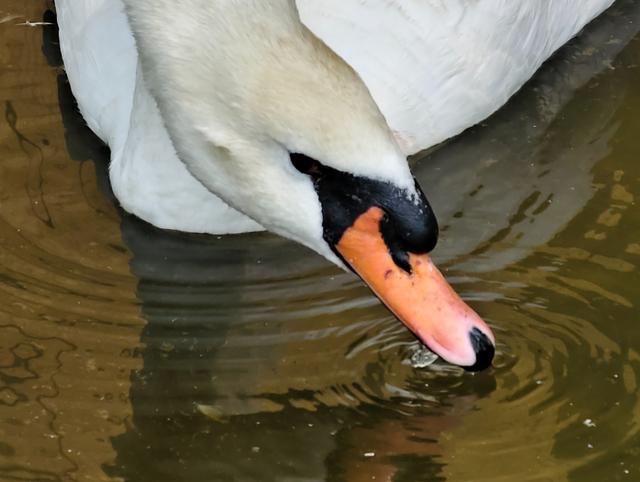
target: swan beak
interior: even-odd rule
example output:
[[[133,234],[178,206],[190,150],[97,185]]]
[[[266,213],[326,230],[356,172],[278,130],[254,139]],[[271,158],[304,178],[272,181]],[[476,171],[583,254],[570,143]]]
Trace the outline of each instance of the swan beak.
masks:
[[[495,352],[495,339],[490,329],[480,317],[460,298],[426,254],[409,254],[411,273],[401,268],[393,261],[380,229],[380,224],[385,214],[379,207],[371,207],[357,218],[351,227],[347,228],[335,248],[343,258],[395,315],[424,343],[433,351],[449,363],[461,366],[470,371],[480,371],[490,366]]]

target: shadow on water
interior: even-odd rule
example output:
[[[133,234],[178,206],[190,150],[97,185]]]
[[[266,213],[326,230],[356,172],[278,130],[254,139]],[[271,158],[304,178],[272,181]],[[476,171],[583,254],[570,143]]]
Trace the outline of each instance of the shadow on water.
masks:
[[[640,104],[639,73],[617,74],[640,58],[636,35],[640,19],[639,2],[623,1],[562,51],[498,114],[443,146],[414,158],[414,171],[430,197],[444,230],[436,256],[460,291],[495,327],[500,344],[495,369],[473,376],[439,363],[423,370],[414,369],[408,361],[417,344],[353,276],[340,272],[301,246],[267,234],[223,237],[194,236],[162,231],[122,212],[122,237],[132,255],[129,267],[138,280],[137,296],[147,323],[141,334],[142,347],[133,356],[141,358],[142,368],[132,373],[130,394],[133,416],[126,432],[111,439],[118,458],[103,468],[108,475],[134,481],[256,480],[434,481],[441,480],[616,480],[639,468],[632,462],[638,447],[636,378],[639,338],[629,335],[636,317],[631,315],[637,295],[637,268],[620,253],[640,253],[637,213],[632,215],[633,192],[640,192],[637,156],[619,142],[621,128],[630,130],[624,138],[634,139],[633,126],[623,112]],[[57,82],[69,154],[78,161],[94,160],[101,187],[109,197],[106,149],[90,134],[80,117],[63,74]],[[45,54],[52,63],[60,63],[52,29],[45,29]]]
[[[132,480],[206,480],[323,480],[344,472],[346,480],[358,480],[351,471],[369,475],[390,470],[389,464],[419,465],[421,474],[437,473],[437,428],[456,423],[456,413],[470,409],[480,387],[489,392],[494,384],[490,377],[480,377],[474,387],[459,386],[455,399],[445,395],[429,400],[379,391],[386,378],[393,380],[394,360],[379,360],[374,352],[358,356],[352,362],[343,362],[347,349],[361,337],[350,333],[367,319],[356,312],[348,322],[328,320],[326,314],[309,318],[304,306],[317,300],[349,315],[348,303],[335,299],[343,283],[352,284],[351,277],[329,270],[334,277],[325,284],[300,282],[318,276],[327,276],[326,263],[293,244],[271,236],[256,236],[249,247],[239,246],[240,241],[229,238],[216,240],[163,233],[128,216],[122,221],[125,240],[134,254],[131,265],[140,280],[138,291],[148,323],[142,335],[144,368],[133,376],[131,398],[134,409],[133,429],[114,441],[124,473],[113,471]],[[299,309],[270,307],[281,291],[288,297],[290,305],[302,301]],[[361,471],[366,453],[378,453],[380,469]],[[446,395],[448,381],[438,389]],[[274,282],[274,262],[279,268]]]

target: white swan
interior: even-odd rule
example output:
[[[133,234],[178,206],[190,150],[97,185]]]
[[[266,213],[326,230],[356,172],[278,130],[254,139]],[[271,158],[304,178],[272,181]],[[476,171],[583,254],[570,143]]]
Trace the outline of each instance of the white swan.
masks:
[[[455,294],[425,254],[434,247],[438,228],[428,203],[409,171],[406,156],[445,140],[494,112],[534,73],[544,60],[614,1],[607,0],[56,0],[62,53],[70,83],[88,125],[112,148],[110,175],[115,194],[125,209],[160,227],[186,231],[222,234],[267,229],[306,245],[339,265],[352,267],[411,330],[444,359],[474,370],[491,364],[495,340],[489,328]]]

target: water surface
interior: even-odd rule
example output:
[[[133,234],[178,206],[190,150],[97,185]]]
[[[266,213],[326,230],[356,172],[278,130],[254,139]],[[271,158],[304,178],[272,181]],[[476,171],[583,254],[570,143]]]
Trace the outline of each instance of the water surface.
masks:
[[[159,230],[119,210],[108,185],[108,150],[93,137],[79,117],[62,70],[53,26],[24,26],[25,21],[55,21],[47,1],[5,0],[0,8],[0,98],[4,116],[0,126],[0,479],[10,481],[371,481],[588,481],[640,480],[640,454],[638,380],[640,341],[637,301],[640,294],[640,210],[635,201],[640,192],[640,1],[622,1],[562,50],[495,116],[450,142],[412,160],[414,171],[437,212],[443,231],[435,257],[458,291],[492,325],[499,342],[494,368],[474,375],[438,361],[424,369],[411,366],[417,343],[357,279],[296,244],[266,233],[231,237],[195,236]]]

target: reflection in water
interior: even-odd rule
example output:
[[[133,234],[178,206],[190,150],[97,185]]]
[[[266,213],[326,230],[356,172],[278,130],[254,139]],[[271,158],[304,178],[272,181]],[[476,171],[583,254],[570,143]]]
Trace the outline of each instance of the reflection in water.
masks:
[[[266,234],[226,237],[194,236],[158,230],[131,216],[115,211],[107,180],[107,153],[80,121],[63,75],[58,75],[55,29],[44,29],[43,59],[37,30],[20,31],[0,18],[0,65],[13,65],[14,75],[0,78],[5,121],[0,133],[0,283],[0,478],[9,480],[290,481],[332,480],[459,481],[638,480],[638,380],[640,336],[636,328],[640,215],[634,201],[640,190],[636,111],[640,110],[640,50],[636,34],[640,19],[640,1],[622,1],[555,58],[499,113],[440,148],[414,158],[414,169],[445,228],[435,256],[465,298],[492,324],[500,344],[494,369],[474,376],[439,362],[418,370],[408,362],[418,346],[404,328],[376,301],[359,281],[294,243]],[[38,91],[21,89],[34,72],[43,77]],[[42,16],[43,5],[30,4],[28,15]],[[25,11],[22,2],[10,0],[12,11]],[[31,62],[18,59],[21,50],[33,53]]]
[[[125,421],[131,414],[128,379],[130,371],[139,366],[139,360],[121,355],[124,349],[135,348],[142,323],[135,297],[136,282],[128,268],[129,254],[120,239],[118,215],[111,202],[98,192],[93,163],[71,161],[68,157],[60,115],[57,79],[61,71],[48,65],[41,51],[42,30],[17,24],[41,19],[46,3],[15,1],[4,1],[0,7],[0,100],[4,114],[0,123],[0,480],[98,480],[106,478],[99,464],[116,457],[109,438],[125,430]]]
[[[460,414],[472,407],[472,400],[494,388],[492,376],[478,376],[474,384],[465,384],[461,371],[445,367],[431,373],[415,373],[404,360],[411,341],[404,332],[350,275],[337,272],[318,257],[307,255],[305,249],[287,241],[267,235],[252,235],[244,247],[240,239],[198,237],[162,232],[126,215],[123,219],[124,238],[134,255],[130,265],[140,280],[138,291],[148,323],[142,335],[144,368],[134,375],[131,398],[134,409],[134,429],[114,440],[123,472],[112,472],[136,480],[195,480],[214,476],[221,480],[326,480],[329,469],[360,473],[363,481],[372,474],[360,467],[368,458],[365,454],[376,453],[377,460],[366,464],[382,474],[397,471],[395,460],[409,466],[419,462],[431,474],[440,466],[431,460],[440,450],[435,443],[442,428],[455,425]],[[455,386],[456,398],[447,394]],[[279,268],[274,278],[273,265]],[[360,480],[351,476],[344,480]]]

